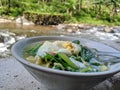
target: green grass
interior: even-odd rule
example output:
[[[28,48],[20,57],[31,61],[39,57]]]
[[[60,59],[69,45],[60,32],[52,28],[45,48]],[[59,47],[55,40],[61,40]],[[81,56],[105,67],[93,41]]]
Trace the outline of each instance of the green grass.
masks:
[[[46,15],[67,15],[65,14],[55,12],[54,13],[48,12],[42,12],[35,10],[37,11],[29,10],[28,11],[24,11],[26,12],[35,14]]]
[[[106,20],[102,20],[90,17],[91,16],[87,16],[83,17],[70,17],[72,18],[68,21],[65,22],[67,23],[71,23],[69,22],[76,23],[82,23],[96,25],[103,25],[114,26],[118,25],[116,26],[120,26],[120,21],[119,20],[112,22],[110,22]],[[119,16],[118,15],[118,17],[119,17]]]

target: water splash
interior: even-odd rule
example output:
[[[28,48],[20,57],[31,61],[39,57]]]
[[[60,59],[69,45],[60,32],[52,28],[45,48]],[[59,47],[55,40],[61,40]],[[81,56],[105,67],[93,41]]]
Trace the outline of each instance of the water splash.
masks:
[[[0,31],[0,57],[7,57],[11,56],[10,47],[17,41],[21,39],[23,39],[27,37],[22,35],[23,36],[16,36],[16,34],[8,31],[6,30],[2,30],[4,31]]]

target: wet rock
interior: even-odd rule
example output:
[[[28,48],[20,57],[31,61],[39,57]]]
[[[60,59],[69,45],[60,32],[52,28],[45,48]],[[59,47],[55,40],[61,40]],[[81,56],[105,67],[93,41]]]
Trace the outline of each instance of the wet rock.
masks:
[[[114,33],[120,33],[120,26],[116,27],[114,27],[113,30]]]
[[[34,25],[34,23],[30,21],[29,21],[22,16],[23,17],[19,17],[15,20],[17,24],[18,23],[25,25]]]
[[[8,46],[12,44],[15,43],[15,37],[14,39],[15,34],[7,31],[1,31],[0,33],[0,37],[2,37],[2,41],[4,42],[2,42],[6,47],[10,47]]]
[[[60,24],[55,27],[59,30],[65,30],[67,28],[66,24]]]
[[[4,42],[4,37],[0,35],[0,42]]]
[[[79,24],[78,27],[78,29],[87,29],[91,28],[91,26],[82,24]]]
[[[0,32],[0,35],[4,37],[13,36],[17,35],[16,34],[8,31],[9,30],[4,30]]]
[[[71,27],[75,27],[79,29],[83,30],[86,29],[84,30],[92,28],[94,26],[90,25],[80,24],[69,24],[66,26]]]
[[[76,32],[76,34],[81,34],[81,30],[79,28]]]
[[[15,20],[17,24],[18,23],[22,24],[22,17],[20,17]]]
[[[74,31],[71,29],[67,29],[68,34],[69,33],[72,33]]]
[[[105,26],[97,26],[96,29],[97,27],[97,31],[104,31],[105,30]]]
[[[120,37],[120,33],[114,33],[114,35],[118,37],[119,39]]]
[[[16,38],[16,41],[23,39],[27,37],[27,35],[22,35],[14,37]]]
[[[15,43],[16,41],[14,37],[12,36],[8,36],[10,37],[5,37],[4,40],[6,42],[3,42],[7,45],[11,45]]]
[[[97,31],[101,32],[105,32],[109,33],[113,31],[112,30],[110,27],[106,26],[107,27],[103,26],[95,26],[87,30],[90,30],[92,32],[96,32]]]
[[[26,38],[26,35],[16,36],[16,34],[14,33],[12,33],[6,30],[2,31],[0,31],[0,57],[7,57],[11,56],[11,52],[10,49],[11,45],[12,45],[17,41],[21,39]]]
[[[113,31],[112,27],[108,27],[107,25],[104,29],[105,32],[108,33],[113,33]]]
[[[94,33],[98,31],[97,27],[93,27],[89,29],[85,32],[91,33]]]
[[[67,26],[74,27],[78,27],[78,24],[67,24]]]
[[[37,32],[36,30],[30,30],[30,32],[34,33],[38,33]]]
[[[7,51],[7,48],[4,43],[0,43],[0,51],[1,55],[4,51]]]
[[[115,34],[101,32],[97,32],[96,31],[95,36],[97,36],[102,40],[113,40],[120,39],[116,36],[113,35]]]

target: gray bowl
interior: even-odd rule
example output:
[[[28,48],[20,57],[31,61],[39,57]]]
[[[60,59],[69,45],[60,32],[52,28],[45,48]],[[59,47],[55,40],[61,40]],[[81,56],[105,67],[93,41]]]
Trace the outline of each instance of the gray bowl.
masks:
[[[106,51],[119,52],[113,48],[110,47],[101,43],[88,40],[80,38],[69,37],[51,36],[38,36],[36,37],[32,37],[21,40],[16,43],[12,46],[12,54],[19,62],[23,64],[23,65],[33,76],[37,80],[42,83],[45,87],[45,89],[43,90],[88,90],[90,89],[99,83],[112,76],[120,71],[120,63],[118,63],[112,66],[111,67],[109,71],[102,72],[84,73],[76,72],[72,72],[57,70],[52,69],[48,68],[47,68],[33,64],[27,61],[23,58],[23,50],[26,46],[36,42],[44,41],[49,40],[65,40],[69,41],[76,40],[76,39],[81,41],[81,43],[89,47],[95,48],[101,51]]]

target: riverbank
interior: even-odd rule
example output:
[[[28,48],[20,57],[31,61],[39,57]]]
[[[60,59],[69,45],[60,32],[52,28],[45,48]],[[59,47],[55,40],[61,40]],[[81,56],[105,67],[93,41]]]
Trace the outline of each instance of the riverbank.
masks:
[[[116,28],[117,30],[118,28],[118,33],[119,31],[120,26],[115,26],[101,25],[90,24],[80,23],[63,23],[65,24],[51,25],[47,25],[53,27],[53,28],[57,28],[59,30],[69,29],[66,31],[71,32],[76,32],[80,30],[84,30],[89,29],[93,27],[98,27],[98,29],[103,31],[106,32],[112,32],[117,31]],[[17,18],[11,17],[12,18],[4,17],[0,17],[0,23],[9,23],[7,24],[13,23],[17,25],[21,24],[19,25],[29,26],[27,27],[32,26],[36,26],[33,22],[29,21],[23,16],[22,16]],[[39,26],[38,24],[37,26]]]
[[[33,25],[23,25],[19,23],[11,22],[8,22],[4,23],[0,23],[0,57],[7,57],[11,54],[10,51],[10,47],[16,42],[21,39],[23,39],[27,37],[38,36],[69,36],[81,38],[84,38],[92,40],[106,44],[112,47],[114,46],[115,49],[120,50],[120,26],[111,27],[105,26],[98,26],[83,24],[63,24],[47,26]]]
[[[44,86],[33,78],[25,69],[21,64],[14,59],[11,55],[10,49],[13,44],[19,40],[27,37],[36,36],[40,36],[44,35],[51,36],[55,35],[60,36],[68,36],[80,38],[84,38],[99,42],[106,44],[120,51],[120,26],[108,27],[110,26],[100,25],[102,26],[83,24],[63,24],[47,26],[26,25],[24,25],[20,23],[16,23],[15,18],[14,20],[3,22],[0,23],[0,74],[0,90],[44,90]],[[101,83],[92,90],[119,90],[120,86],[120,73],[118,73],[118,74],[112,77]],[[4,18],[3,21],[5,21]]]
[[[91,20],[87,19],[89,18],[83,18],[83,21],[82,18],[80,18],[80,22],[77,21],[77,22],[73,20],[69,21],[65,21],[63,24],[59,24],[62,25],[77,26],[83,27],[81,28],[88,26],[86,27],[95,26],[102,26],[111,27],[115,27],[120,26],[119,24],[109,23],[111,22],[105,22],[101,20],[93,19],[91,17]],[[23,16],[15,17],[1,16],[0,17],[0,23],[4,23],[13,22],[17,24],[28,25],[35,25],[35,23],[32,23],[34,22],[28,20]],[[58,26],[56,25],[50,25],[53,26]]]

